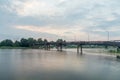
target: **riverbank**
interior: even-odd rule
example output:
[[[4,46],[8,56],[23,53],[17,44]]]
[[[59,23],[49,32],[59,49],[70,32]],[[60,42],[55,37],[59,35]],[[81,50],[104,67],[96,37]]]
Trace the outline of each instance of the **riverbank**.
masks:
[[[120,51],[114,50],[109,50],[110,53],[119,53],[120,55]]]
[[[111,50],[104,48],[86,48],[82,49],[86,52],[95,53],[102,53],[107,54],[105,53],[109,54],[108,53],[113,55],[118,54],[120,54],[120,50],[118,53],[116,50],[113,50],[109,49]],[[13,47],[3,46],[1,47],[0,48],[1,49],[37,49],[39,48],[27,47]],[[65,48],[68,49],[77,49],[75,48]]]
[[[3,46],[5,47],[0,47],[0,49],[31,49],[33,48],[27,47],[9,47]]]

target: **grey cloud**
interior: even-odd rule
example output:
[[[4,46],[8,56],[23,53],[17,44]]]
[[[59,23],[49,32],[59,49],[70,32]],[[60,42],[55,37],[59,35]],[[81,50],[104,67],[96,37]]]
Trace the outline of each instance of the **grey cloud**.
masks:
[[[25,34],[32,35],[33,32],[22,31],[20,30],[14,29],[14,31],[11,27],[16,25],[31,26],[46,27],[44,26],[55,25],[51,27],[54,28],[59,28],[57,27],[64,28],[70,28],[75,26],[76,25],[83,25],[79,27],[85,27],[80,31],[82,32],[86,32],[86,33],[93,30],[100,29],[104,30],[108,30],[113,27],[117,28],[119,28],[114,26],[120,26],[120,21],[119,16],[120,18],[120,12],[119,8],[120,2],[119,0],[90,0],[92,1],[88,0],[81,1],[79,0],[67,0],[64,2],[60,3],[54,6],[58,7],[58,8],[60,12],[59,12],[52,16],[41,15],[37,16],[23,16],[17,15],[13,10],[13,13],[9,11],[6,10],[6,8],[0,8],[0,18],[1,16],[0,23],[1,29],[5,30],[0,32],[3,33],[11,32],[11,31],[13,32],[9,34],[14,34],[18,32],[19,32],[22,34],[18,36],[24,36]],[[10,3],[10,0],[1,0],[0,3],[1,5],[5,5],[9,7]],[[56,35],[44,33],[37,34],[35,33],[36,36],[54,36],[55,39]],[[113,16],[115,17],[115,20],[109,21],[105,19],[110,17]],[[112,34],[116,36],[120,33],[117,31]],[[104,35],[106,33],[103,33],[99,32],[100,35]],[[53,2],[48,2],[51,4],[56,3],[52,1]],[[44,1],[48,1],[50,0],[46,0]],[[100,16],[97,16],[98,15]],[[59,29],[58,30],[59,32]]]

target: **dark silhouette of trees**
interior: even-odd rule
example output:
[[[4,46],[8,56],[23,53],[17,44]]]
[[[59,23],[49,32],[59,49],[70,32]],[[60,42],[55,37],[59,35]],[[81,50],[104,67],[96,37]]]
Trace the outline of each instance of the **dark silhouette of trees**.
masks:
[[[4,40],[0,42],[0,47],[6,46],[7,48],[7,46],[10,47],[28,47],[33,48],[37,46],[38,47],[42,47],[40,48],[44,47],[46,47],[44,46],[49,44],[47,39],[38,38],[37,40],[33,38],[26,38],[28,39],[24,38],[20,38],[22,39],[19,41],[17,40],[13,42],[12,40],[8,39]],[[63,43],[62,44],[66,42],[61,39],[59,39],[55,42],[59,43]],[[50,43],[54,43],[54,41],[50,41]],[[54,47],[54,45],[51,46]]]
[[[60,43],[64,42],[63,41],[62,39],[59,39],[55,42]]]
[[[29,47],[28,40],[24,38],[23,37],[20,41],[20,46],[23,47]]]
[[[36,39],[32,38],[27,38],[29,39],[22,38],[20,41],[20,46],[23,47],[32,47],[37,43]]]
[[[38,44],[42,44],[42,45],[47,43],[49,41],[46,39],[42,40],[42,38],[38,38],[37,40],[33,38],[27,38],[29,39],[24,38],[20,38],[22,39],[19,41],[17,40],[13,42],[12,40],[8,39],[4,40],[0,42],[0,47],[4,46],[8,47],[6,46],[13,47],[34,47],[34,45]]]
[[[62,44],[64,46],[66,46],[66,41],[62,39],[59,39],[56,41],[57,45]]]
[[[27,42],[28,42],[29,47],[33,47],[36,43],[36,40],[32,38],[28,38]]]
[[[39,38],[37,41],[38,44],[43,44],[43,42],[42,38]]]
[[[21,43],[20,42],[16,40],[14,43],[14,47],[20,47]]]
[[[47,40],[47,39],[44,39],[43,43],[44,42],[45,45],[48,41]]]
[[[8,39],[4,40],[0,43],[0,46],[11,46],[12,47],[13,45],[13,41]]]

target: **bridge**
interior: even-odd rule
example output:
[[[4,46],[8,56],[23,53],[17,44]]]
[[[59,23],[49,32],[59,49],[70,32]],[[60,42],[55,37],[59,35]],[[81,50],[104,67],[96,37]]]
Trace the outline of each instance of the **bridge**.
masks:
[[[76,45],[77,47],[77,53],[82,55],[83,53],[83,45],[92,45],[103,46],[107,46],[105,47],[110,46],[117,47],[117,51],[119,51],[120,49],[120,42],[118,41],[119,42],[115,41],[74,41],[66,42],[60,41],[62,42],[47,42],[39,44],[35,44],[39,46],[44,46],[45,51],[46,50],[50,50],[51,46],[56,46],[56,48],[58,51],[62,51],[63,47],[64,47],[68,45]]]

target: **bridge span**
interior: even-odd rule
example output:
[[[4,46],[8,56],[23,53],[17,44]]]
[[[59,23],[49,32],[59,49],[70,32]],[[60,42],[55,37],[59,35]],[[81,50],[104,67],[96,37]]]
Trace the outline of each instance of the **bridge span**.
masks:
[[[64,49],[62,48],[68,45],[76,45],[77,47],[77,53],[82,55],[83,54],[83,50],[81,49],[83,49],[83,45],[92,45],[103,46],[107,46],[105,47],[110,46],[117,47],[117,51],[119,51],[120,49],[120,42],[112,41],[72,41],[66,42],[63,41],[59,42],[49,42],[38,44],[35,45],[44,46],[44,49],[49,50],[50,50],[51,46],[55,46],[58,51],[62,51]]]

